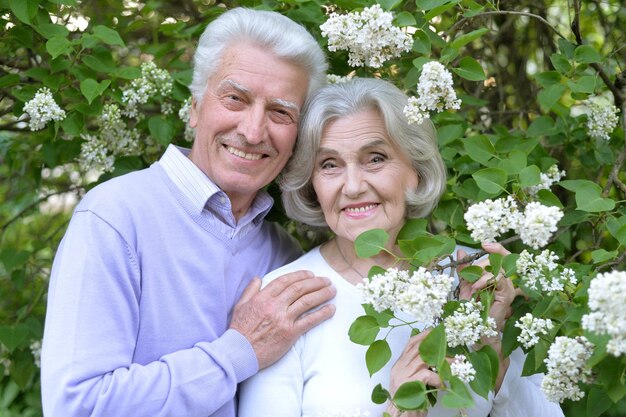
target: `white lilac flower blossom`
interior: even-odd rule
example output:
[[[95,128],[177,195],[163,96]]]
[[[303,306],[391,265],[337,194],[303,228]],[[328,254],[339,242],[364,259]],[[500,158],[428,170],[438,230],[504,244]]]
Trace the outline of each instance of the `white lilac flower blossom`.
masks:
[[[383,63],[390,59],[399,57],[401,53],[410,51],[413,44],[412,36],[392,24],[393,18],[393,13],[383,11],[380,5],[376,4],[360,12],[353,12],[346,15],[339,15],[333,12],[325,23],[320,26],[321,34],[328,39],[328,51],[348,50],[349,66],[357,67],[366,65],[375,68],[381,67]]]
[[[587,330],[600,334],[608,334],[611,338],[607,345],[607,352],[615,356],[620,356],[626,354],[626,271],[613,271],[611,272],[601,273],[591,280],[588,292],[589,298],[588,304],[591,312],[583,316],[582,321],[582,327]]]
[[[423,120],[430,117],[430,111],[435,111],[440,112],[446,109],[459,109],[461,102],[457,97],[453,85],[452,75],[440,62],[432,61],[425,64],[422,68],[417,87],[417,97],[409,97],[408,102],[404,109],[404,113],[407,119],[410,124],[421,124]]]
[[[588,117],[586,126],[587,132],[591,138],[598,139],[610,140],[610,135],[617,125],[619,120],[617,114],[619,110],[616,106],[607,103],[603,104],[592,101],[587,101],[587,105],[589,109]]]
[[[471,232],[471,237],[478,242],[495,242],[496,238],[512,229],[516,229],[521,221],[521,214],[513,197],[507,195],[506,199],[502,198],[494,200],[488,199],[470,206],[464,216],[468,228]]]
[[[532,314],[528,313],[519,319],[514,325],[521,330],[520,335],[516,338],[526,349],[530,348],[537,344],[541,335],[547,335],[549,330],[553,329],[553,322],[549,319],[535,318]]]
[[[178,115],[183,122],[185,126],[184,137],[188,142],[192,142],[195,138],[195,129],[189,125],[190,121],[190,114],[192,102],[192,97],[189,97],[183,104],[179,110]]]
[[[524,189],[530,196],[535,197],[540,190],[544,189],[549,190],[553,184],[558,182],[566,175],[566,171],[559,171],[558,165],[555,164],[550,167],[546,173],[540,173],[540,183],[534,186],[528,187]]]
[[[335,84],[344,83],[351,80],[353,77],[351,74],[346,76],[342,76],[334,74],[328,74],[326,78],[328,84]]]
[[[116,156],[133,155],[138,154],[145,150],[146,145],[150,141],[141,141],[141,135],[137,129],[129,129],[122,117],[122,110],[115,104],[108,104],[104,106],[103,111],[97,121],[99,129],[97,134],[85,134],[80,136],[85,140],[81,146],[81,153],[79,157],[79,162],[82,170],[97,169],[105,172],[109,172],[113,170],[113,164]]]
[[[55,101],[50,90],[46,87],[42,87],[36,92],[34,97],[24,105],[23,111],[30,116],[29,126],[31,131],[35,131],[43,129],[48,122],[53,121],[61,121],[66,117],[66,113]]]
[[[578,383],[581,382],[585,383],[589,381],[591,370],[584,367],[586,363],[593,353],[593,344],[588,341],[584,336],[580,336],[573,338],[558,336],[548,350],[548,356],[544,361],[547,366],[547,372],[542,381],[541,388],[549,401],[562,403],[565,399],[576,401],[584,397],[584,392],[579,388]]]
[[[462,302],[457,310],[452,314],[444,319],[444,324],[448,346],[452,348],[458,346],[464,345],[470,347],[477,343],[483,337],[497,336],[495,320],[491,317],[483,318],[481,314],[483,307],[481,303],[473,300]]]
[[[577,284],[577,279],[574,271],[568,268],[562,268],[555,262],[560,258],[553,252],[546,249],[536,256],[525,250],[523,250],[516,262],[516,270],[524,284],[530,289],[544,292],[550,295],[556,292],[563,291],[566,283]]]
[[[516,232],[520,237],[523,243],[535,249],[539,249],[547,244],[555,231],[557,230],[557,223],[563,217],[563,213],[561,209],[553,206],[546,206],[538,202],[530,202],[525,208],[523,216],[515,229]]]
[[[427,325],[432,325],[438,317],[442,315],[444,305],[452,288],[453,278],[445,274],[433,274],[421,266],[419,269],[411,273],[407,271],[390,268],[383,274],[378,274],[356,286],[361,294],[364,303],[371,304],[374,309],[379,312],[390,309],[396,312],[401,311],[412,316],[417,320]]]
[[[159,95],[162,97],[166,97],[171,93],[173,85],[173,80],[167,71],[163,69],[159,69],[154,62],[146,62],[141,65],[141,77],[132,80],[129,86],[122,89],[122,102],[125,104],[124,115],[133,118],[139,118],[138,106],[146,103],[154,96]]]
[[[452,375],[457,377],[464,382],[468,383],[475,379],[476,372],[473,366],[467,359],[465,355],[455,355],[454,360],[450,365]]]
[[[37,340],[32,342],[29,346],[34,359],[34,364],[39,368],[41,368],[41,354],[42,344],[41,340]]]

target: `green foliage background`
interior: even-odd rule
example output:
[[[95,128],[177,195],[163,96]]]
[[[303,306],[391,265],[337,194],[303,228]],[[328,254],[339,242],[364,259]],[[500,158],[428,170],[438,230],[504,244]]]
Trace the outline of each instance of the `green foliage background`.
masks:
[[[305,25],[325,47],[319,27],[327,18],[327,3],[315,0],[215,2],[209,0],[153,1],[71,0],[0,0],[0,260],[0,416],[40,416],[39,376],[30,345],[42,338],[47,285],[54,254],[69,219],[74,202],[98,182],[154,163],[169,142],[188,146],[177,110],[189,96],[190,62],[195,43],[205,25],[225,9],[239,5],[276,10]],[[539,183],[539,173],[556,163],[567,172],[567,180],[579,180],[539,193],[539,202],[563,207],[566,214],[550,247],[580,274],[589,278],[598,272],[624,268],[626,239],[626,178],[622,167],[626,153],[624,141],[626,34],[626,6],[619,0],[593,1],[536,0],[507,1],[438,0],[380,1],[383,8],[395,12],[397,25],[416,27],[414,49],[377,70],[348,68],[346,52],[328,53],[332,74],[384,77],[413,95],[421,66],[429,60],[439,60],[454,72],[457,91],[464,102],[460,111],[435,115],[441,149],[449,171],[448,191],[430,219],[429,230],[472,244],[462,216],[471,202],[500,196]],[[150,136],[158,145],[141,154],[116,157],[114,172],[99,176],[79,171],[77,162],[84,133],[99,134],[96,120],[106,103],[121,103],[121,88],[140,75],[139,64],[152,60],[171,74],[175,85],[170,97],[152,100],[141,108],[144,118],[127,122],[141,132],[143,140]],[[624,358],[604,363],[597,385],[581,403],[563,405],[568,416],[625,415]],[[581,101],[594,94],[603,95],[622,110],[619,125],[608,141],[590,139],[585,130],[586,116],[577,111]],[[48,124],[42,131],[30,132],[22,108],[41,86],[47,86],[67,115],[65,120]],[[275,209],[271,217],[284,223],[308,248],[313,242]],[[338,0],[336,5],[338,13],[370,6],[373,1]],[[173,115],[163,115],[160,110],[163,100],[175,106]],[[520,242],[512,242],[510,250],[521,252]],[[73,27],[85,23],[81,31]]]

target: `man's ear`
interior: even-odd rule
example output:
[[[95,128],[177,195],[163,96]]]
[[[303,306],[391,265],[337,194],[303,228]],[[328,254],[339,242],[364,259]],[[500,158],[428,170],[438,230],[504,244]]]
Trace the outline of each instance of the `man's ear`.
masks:
[[[190,113],[189,126],[194,129],[197,125],[198,121],[198,105],[195,99],[192,96],[192,100],[190,108]]]

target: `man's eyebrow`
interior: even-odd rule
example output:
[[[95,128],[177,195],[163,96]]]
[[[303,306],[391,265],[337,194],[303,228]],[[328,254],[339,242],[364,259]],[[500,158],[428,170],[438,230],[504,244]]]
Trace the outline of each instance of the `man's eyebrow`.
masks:
[[[235,81],[229,79],[225,79],[220,82],[218,89],[224,88],[225,86],[229,86],[242,93],[246,95],[251,95],[251,91],[246,87],[240,84]],[[274,98],[270,100],[270,104],[275,104],[286,108],[291,110],[297,114],[298,116],[300,112],[300,107],[294,102],[278,98]]]

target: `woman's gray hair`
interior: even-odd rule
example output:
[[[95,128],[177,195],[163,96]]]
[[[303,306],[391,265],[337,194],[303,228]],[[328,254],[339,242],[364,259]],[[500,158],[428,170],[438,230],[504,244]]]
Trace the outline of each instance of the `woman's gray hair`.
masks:
[[[383,80],[371,78],[356,78],[349,82],[329,85],[321,89],[305,104],[303,117],[300,123],[298,140],[291,158],[279,179],[284,209],[290,218],[312,226],[327,227],[324,216],[312,185],[312,176],[315,162],[325,127],[331,122],[336,119],[372,109],[377,110],[383,119],[388,135],[410,160],[419,178],[417,189],[407,192],[407,218],[416,218],[425,216],[434,208],[446,187],[446,169],[438,149],[437,136],[432,122],[427,118],[421,125],[413,125],[408,123],[403,111],[408,99],[406,95],[391,83]]]
[[[199,41],[193,60],[194,64],[192,83],[189,87],[196,102],[200,103],[205,92],[208,80],[218,68],[223,51],[228,47],[239,42],[249,42],[258,45],[265,50],[272,52],[277,56],[301,66],[309,74],[309,82],[307,96],[326,83],[327,62],[323,51],[311,34],[302,26],[287,17],[275,12],[250,9],[240,7],[226,11],[207,26]]]

